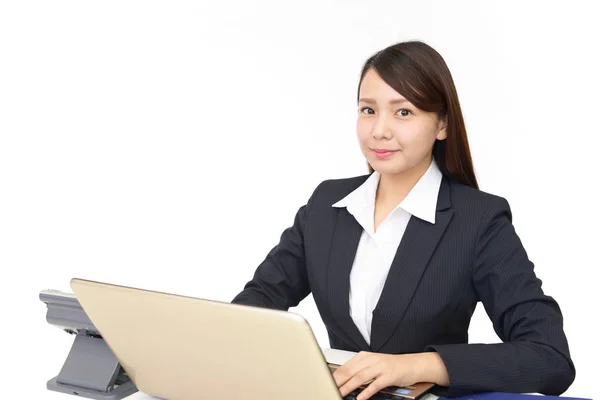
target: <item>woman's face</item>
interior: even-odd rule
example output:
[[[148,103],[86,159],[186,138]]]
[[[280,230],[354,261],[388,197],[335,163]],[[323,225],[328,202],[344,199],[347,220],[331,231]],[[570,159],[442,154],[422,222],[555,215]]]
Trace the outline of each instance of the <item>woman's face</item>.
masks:
[[[381,79],[375,70],[371,69],[365,74],[359,90],[359,98],[357,126],[357,135],[362,152],[373,169],[383,174],[398,174],[408,171],[417,166],[422,166],[426,169],[431,161],[432,151],[435,140],[442,140],[446,138],[446,131],[442,121],[438,120],[436,113],[423,111],[417,108]]]

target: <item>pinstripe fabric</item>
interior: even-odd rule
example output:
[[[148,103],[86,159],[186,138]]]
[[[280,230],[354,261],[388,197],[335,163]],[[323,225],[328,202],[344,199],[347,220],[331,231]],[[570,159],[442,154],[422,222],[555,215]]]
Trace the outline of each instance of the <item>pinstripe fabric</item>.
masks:
[[[525,250],[513,227],[510,207],[505,199],[470,188],[444,178],[439,191],[435,226],[412,216],[393,262],[381,296],[373,313],[370,345],[366,343],[349,314],[349,276],[362,229],[347,209],[330,207],[363,183],[368,176],[326,181],[319,185],[305,206],[300,208],[292,225],[283,232],[279,242],[268,254],[242,292],[233,299],[235,303],[286,310],[296,305],[311,292],[327,330],[332,348],[354,351],[369,351],[394,354],[437,351],[445,363],[450,379],[449,396],[458,396],[481,391],[532,392],[555,395],[563,393],[574,380],[575,372],[562,324],[562,316],[558,304],[544,293]],[[468,344],[468,327],[476,305],[481,300],[503,344]]]

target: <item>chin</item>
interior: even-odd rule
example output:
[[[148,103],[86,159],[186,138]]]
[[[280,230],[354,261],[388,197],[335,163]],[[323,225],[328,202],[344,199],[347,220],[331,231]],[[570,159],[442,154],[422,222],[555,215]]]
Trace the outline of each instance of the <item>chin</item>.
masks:
[[[371,165],[375,171],[379,172],[381,174],[393,175],[407,171],[405,170],[407,169],[403,167],[405,166],[394,165],[390,165],[392,164],[385,165],[385,163],[376,163],[378,164],[371,163]]]

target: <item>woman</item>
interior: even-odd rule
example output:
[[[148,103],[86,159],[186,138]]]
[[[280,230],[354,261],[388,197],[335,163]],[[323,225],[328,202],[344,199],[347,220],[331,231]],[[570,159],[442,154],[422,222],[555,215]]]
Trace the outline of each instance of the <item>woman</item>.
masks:
[[[570,386],[576,376],[563,329],[563,319],[558,304],[545,294],[513,226],[510,206],[504,198],[480,191],[473,169],[464,121],[452,77],[441,55],[425,43],[413,41],[395,44],[371,56],[364,65],[359,81],[357,134],[360,147],[369,165],[369,175],[322,182],[297,214],[293,225],[284,231],[279,244],[272,249],[251,280],[232,302],[287,311],[311,293],[329,334],[331,348],[360,352],[333,374],[343,396],[372,380],[357,398],[365,400],[386,386],[431,382],[448,387],[448,397],[484,391],[561,394]],[[476,305],[481,300],[503,344],[468,344],[468,327]]]

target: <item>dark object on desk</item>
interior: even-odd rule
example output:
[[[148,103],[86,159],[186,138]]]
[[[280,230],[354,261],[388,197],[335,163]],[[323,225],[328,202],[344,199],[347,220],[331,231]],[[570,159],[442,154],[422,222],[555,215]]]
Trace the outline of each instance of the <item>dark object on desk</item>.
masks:
[[[48,305],[46,318],[48,323],[54,325],[75,336],[74,342],[70,352],[58,376],[47,382],[47,389],[50,390],[97,400],[120,400],[136,392],[137,388],[123,370],[120,364],[83,309],[74,295],[50,290],[40,292],[40,300]]]
[[[543,396],[527,394],[506,393],[502,392],[486,392],[482,393],[479,393],[458,397],[449,398],[440,396],[438,400],[534,400],[539,399],[548,400],[552,399],[561,400],[592,400],[590,399],[586,399],[560,396]]]

